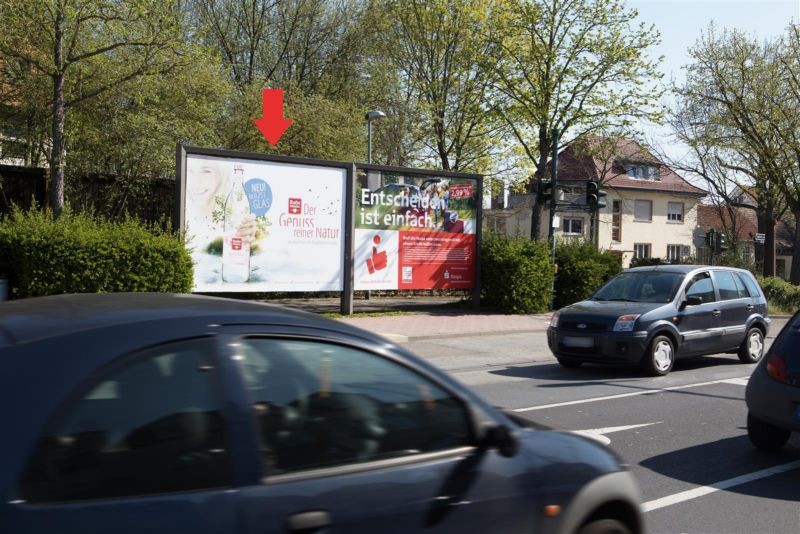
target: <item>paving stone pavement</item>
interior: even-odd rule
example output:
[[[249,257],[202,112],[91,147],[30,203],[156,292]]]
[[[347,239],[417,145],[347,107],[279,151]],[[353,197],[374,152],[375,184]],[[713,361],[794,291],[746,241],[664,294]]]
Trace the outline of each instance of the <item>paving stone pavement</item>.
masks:
[[[496,314],[470,308],[453,308],[459,300],[437,297],[420,297],[400,298],[383,297],[354,301],[354,313],[399,312],[405,313],[392,315],[341,317],[339,320],[387,337],[397,342],[431,338],[454,336],[476,336],[488,334],[514,333],[536,331],[545,331],[550,321],[550,313],[531,315],[516,315]],[[334,313],[339,311],[339,299],[289,299],[278,301],[279,304],[317,313]]]

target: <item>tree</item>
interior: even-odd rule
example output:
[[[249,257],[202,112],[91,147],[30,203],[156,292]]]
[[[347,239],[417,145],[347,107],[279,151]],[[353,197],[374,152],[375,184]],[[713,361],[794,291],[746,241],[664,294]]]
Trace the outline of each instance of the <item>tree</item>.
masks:
[[[486,97],[492,83],[492,69],[483,57],[491,50],[487,36],[496,4],[495,0],[388,0],[385,5],[386,30],[378,33],[383,37],[381,49],[403,78],[403,82],[419,100],[423,125],[428,141],[423,158],[436,161],[440,169],[457,171],[461,170],[484,171],[497,145],[492,139],[502,134],[496,116],[486,107]]]
[[[689,52],[694,62],[687,67],[685,81],[674,89],[678,101],[671,113],[670,122],[678,139],[690,146],[691,158],[681,167],[702,176],[717,195],[733,206],[747,207],[731,197],[734,191],[751,191],[759,217],[759,232],[765,234],[764,276],[775,275],[775,224],[785,211],[785,185],[790,175],[780,134],[775,126],[780,123],[780,106],[772,105],[783,97],[783,78],[779,60],[781,47],[779,41],[760,42],[738,31],[724,31],[719,33],[712,24]]]
[[[52,121],[49,160],[51,172],[51,205],[57,217],[64,205],[65,156],[67,119],[74,108],[86,105],[100,95],[139,77],[166,73],[183,64],[182,48],[184,40],[181,31],[181,15],[178,3],[155,0],[130,0],[123,2],[108,0],[43,0],[36,2],[21,2],[14,0],[0,0],[0,18],[3,22],[3,30],[0,34],[0,53],[2,57],[22,61],[48,80],[52,91],[49,106]]]
[[[488,56],[496,64],[496,105],[530,160],[536,165],[536,177],[544,178],[553,143],[552,131],[556,127],[560,132],[559,148],[585,135],[606,130],[626,128],[639,119],[659,120],[660,114],[657,105],[661,92],[652,82],[661,78],[656,68],[658,62],[647,57],[650,47],[659,42],[659,35],[653,26],[633,25],[638,12],[626,9],[621,0],[510,0],[502,4],[505,8],[494,26],[494,52]],[[541,206],[534,209],[532,235],[537,235]]]
[[[786,169],[785,178],[781,185],[794,219],[794,243],[790,279],[791,283],[800,284],[800,25],[793,24],[788,27],[782,42],[778,59],[780,72],[779,89],[765,108],[775,109],[775,113],[767,113],[765,118],[769,121],[773,116],[776,120],[770,121],[774,132],[780,136],[783,155],[780,164]]]

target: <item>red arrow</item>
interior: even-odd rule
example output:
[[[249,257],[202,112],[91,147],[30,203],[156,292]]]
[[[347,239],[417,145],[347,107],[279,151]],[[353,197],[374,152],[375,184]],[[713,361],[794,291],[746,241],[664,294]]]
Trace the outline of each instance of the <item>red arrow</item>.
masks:
[[[285,119],[283,116],[283,89],[262,89],[262,118],[254,119],[253,122],[258,128],[270,144],[275,147],[284,133],[293,122],[291,119]]]

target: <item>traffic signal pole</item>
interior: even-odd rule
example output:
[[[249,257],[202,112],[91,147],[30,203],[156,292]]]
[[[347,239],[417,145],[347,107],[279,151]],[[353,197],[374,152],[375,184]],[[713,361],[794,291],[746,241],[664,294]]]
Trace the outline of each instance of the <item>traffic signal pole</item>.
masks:
[[[556,212],[558,192],[557,191],[557,162],[558,150],[559,130],[555,127],[552,131],[551,182],[551,192],[548,236],[551,248],[551,262],[553,273],[553,280],[551,288],[551,298],[550,309],[554,311],[555,299],[555,274],[557,273],[556,254],[556,243],[554,223],[554,219]]]

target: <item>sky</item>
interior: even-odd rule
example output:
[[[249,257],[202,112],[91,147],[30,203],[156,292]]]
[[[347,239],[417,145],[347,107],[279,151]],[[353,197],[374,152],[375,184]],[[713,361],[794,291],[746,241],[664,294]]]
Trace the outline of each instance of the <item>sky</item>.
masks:
[[[762,39],[773,38],[782,34],[791,22],[800,23],[800,0],[626,0],[626,5],[639,11],[639,20],[648,24],[654,24],[661,34],[661,44],[653,48],[653,57],[665,56],[660,68],[665,75],[664,81],[668,83],[672,79],[683,80],[682,66],[691,62],[687,49],[693,45],[712,21],[719,28],[738,29]],[[684,151],[680,146],[670,141],[667,128],[643,126],[646,139],[662,146],[668,157],[680,158]]]

